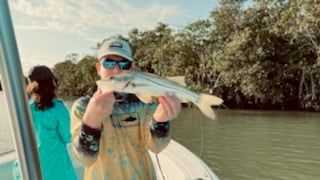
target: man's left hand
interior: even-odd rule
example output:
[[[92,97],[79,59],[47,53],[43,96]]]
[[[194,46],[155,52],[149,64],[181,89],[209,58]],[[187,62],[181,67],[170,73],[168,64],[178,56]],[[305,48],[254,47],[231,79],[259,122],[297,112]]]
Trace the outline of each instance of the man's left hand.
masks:
[[[181,101],[174,95],[167,95],[163,96],[158,96],[159,104],[154,114],[153,115],[154,120],[158,122],[164,122],[169,121],[177,117],[179,114],[181,110]]]

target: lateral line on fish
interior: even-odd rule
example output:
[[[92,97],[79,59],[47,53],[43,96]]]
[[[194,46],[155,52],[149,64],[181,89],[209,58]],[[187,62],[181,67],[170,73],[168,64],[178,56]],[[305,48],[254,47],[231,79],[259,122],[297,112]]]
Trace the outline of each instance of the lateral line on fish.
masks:
[[[200,98],[200,96],[194,92],[191,91],[181,86],[181,85],[173,81],[175,83],[176,83],[175,86],[171,84],[170,80],[154,77],[137,73],[136,74],[137,76],[143,79],[149,80],[150,81],[155,84],[159,86],[162,86],[167,88],[171,88],[179,92],[180,91],[186,93],[186,94],[191,96],[195,101],[195,102],[199,102]],[[159,82],[153,79],[156,79],[163,80],[169,82],[168,84],[162,84]]]

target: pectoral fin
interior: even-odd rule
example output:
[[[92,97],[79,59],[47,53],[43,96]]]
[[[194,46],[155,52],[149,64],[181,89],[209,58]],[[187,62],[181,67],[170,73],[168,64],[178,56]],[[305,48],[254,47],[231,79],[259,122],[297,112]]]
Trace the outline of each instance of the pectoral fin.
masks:
[[[152,101],[152,97],[150,95],[146,94],[137,94],[137,96],[142,102],[147,103],[151,103]]]

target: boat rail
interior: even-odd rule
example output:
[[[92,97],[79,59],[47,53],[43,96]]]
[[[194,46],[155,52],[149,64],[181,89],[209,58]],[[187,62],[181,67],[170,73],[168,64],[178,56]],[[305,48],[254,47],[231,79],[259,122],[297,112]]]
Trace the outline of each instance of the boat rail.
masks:
[[[11,124],[11,128],[14,133],[14,140],[17,151],[19,164],[20,164],[19,168],[21,173],[21,177],[25,180],[34,179],[42,179],[42,175],[39,160],[38,151],[36,145],[36,141],[33,130],[33,125],[30,110],[28,106],[27,96],[25,90],[25,84],[24,77],[21,66],[20,59],[16,43],[8,2],[7,0],[0,0],[0,65],[1,81],[4,91]]]

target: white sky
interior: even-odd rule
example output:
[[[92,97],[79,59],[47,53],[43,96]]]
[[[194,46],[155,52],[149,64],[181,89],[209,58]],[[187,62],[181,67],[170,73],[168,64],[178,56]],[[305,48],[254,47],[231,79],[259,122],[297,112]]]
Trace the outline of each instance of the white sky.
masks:
[[[32,65],[43,64],[51,67],[58,62],[64,61],[65,57],[72,53],[80,54],[80,58],[85,55],[95,55],[95,53],[91,48],[104,39],[114,35],[121,34],[127,37],[129,31],[134,28],[141,30],[145,30],[154,29],[159,22],[167,23],[172,28],[181,28],[188,24],[197,20],[208,18],[210,13],[218,4],[218,0],[112,0],[77,0],[10,0],[9,4],[22,66],[25,74]]]

